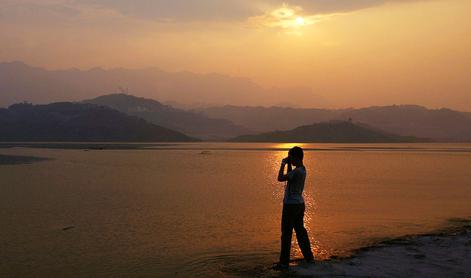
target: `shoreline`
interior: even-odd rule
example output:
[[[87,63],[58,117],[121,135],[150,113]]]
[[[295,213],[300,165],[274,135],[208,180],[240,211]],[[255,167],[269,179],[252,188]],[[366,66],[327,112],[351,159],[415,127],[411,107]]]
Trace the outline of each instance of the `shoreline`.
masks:
[[[290,148],[284,144],[274,143],[263,143],[257,142],[253,143],[245,142],[240,143],[228,142],[211,142],[149,142],[145,143],[139,142],[0,142],[0,149],[26,148],[27,149],[49,149],[95,151],[120,150],[170,151],[175,150],[198,151],[286,151]],[[302,148],[307,152],[366,152],[402,152],[413,153],[417,152],[430,153],[471,153],[471,143],[299,143],[307,145]]]
[[[27,164],[31,164],[37,162],[52,160],[51,158],[32,156],[14,155],[10,155],[0,154],[0,165],[12,165]]]
[[[287,275],[291,276],[318,277],[423,277],[471,277],[471,231],[471,219],[453,219],[448,227],[434,232],[415,235],[407,235],[400,237],[381,241],[352,251],[352,255],[347,257],[334,257],[324,261],[317,261],[313,264],[300,263],[291,267]]]

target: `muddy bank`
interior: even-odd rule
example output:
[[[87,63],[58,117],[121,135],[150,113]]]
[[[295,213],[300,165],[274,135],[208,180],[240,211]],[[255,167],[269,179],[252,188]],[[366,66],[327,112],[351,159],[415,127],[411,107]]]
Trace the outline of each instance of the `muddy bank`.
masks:
[[[0,154],[0,165],[8,165],[25,164],[29,164],[42,161],[50,160],[50,158],[39,157],[29,156],[24,156],[8,155],[4,155]]]
[[[315,277],[471,277],[471,220],[457,219],[451,221],[449,227],[433,233],[418,235],[411,235],[382,241],[370,246],[355,250],[352,256],[347,258],[335,258],[310,264],[299,264],[292,267],[287,275]]]

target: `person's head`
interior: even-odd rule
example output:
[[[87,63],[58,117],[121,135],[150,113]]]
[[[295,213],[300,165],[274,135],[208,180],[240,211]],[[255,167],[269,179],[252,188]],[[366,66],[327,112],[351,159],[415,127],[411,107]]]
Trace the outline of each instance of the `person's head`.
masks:
[[[289,150],[288,155],[289,158],[291,163],[296,166],[302,165],[304,155],[303,150],[301,147],[295,146]]]

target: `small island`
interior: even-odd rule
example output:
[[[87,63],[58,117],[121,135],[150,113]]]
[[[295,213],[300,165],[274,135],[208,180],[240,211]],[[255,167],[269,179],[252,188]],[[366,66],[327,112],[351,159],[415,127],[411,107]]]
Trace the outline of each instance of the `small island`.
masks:
[[[291,130],[281,131],[275,131],[252,135],[245,135],[236,137],[231,139],[232,142],[289,142],[312,143],[393,143],[416,142],[425,142],[428,140],[410,136],[401,136],[384,132],[360,123],[355,123],[351,121],[330,121],[301,126]]]

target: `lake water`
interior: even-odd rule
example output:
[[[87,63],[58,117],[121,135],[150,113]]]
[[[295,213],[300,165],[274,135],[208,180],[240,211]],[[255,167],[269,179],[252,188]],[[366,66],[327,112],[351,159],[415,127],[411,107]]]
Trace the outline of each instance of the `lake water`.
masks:
[[[144,149],[102,150],[31,148],[0,148],[0,154],[46,157],[52,159],[28,164],[0,165],[0,277],[218,277],[263,276],[272,263],[278,259],[281,209],[284,184],[276,181],[280,161],[293,144],[254,144],[192,143],[151,145]],[[381,239],[431,231],[444,225],[451,218],[471,218],[471,144],[298,144],[305,148],[305,163],[308,173],[305,189],[306,211],[305,220],[316,258],[325,259],[334,255],[347,256],[350,251]],[[295,243],[292,256],[297,257],[301,255]]]

